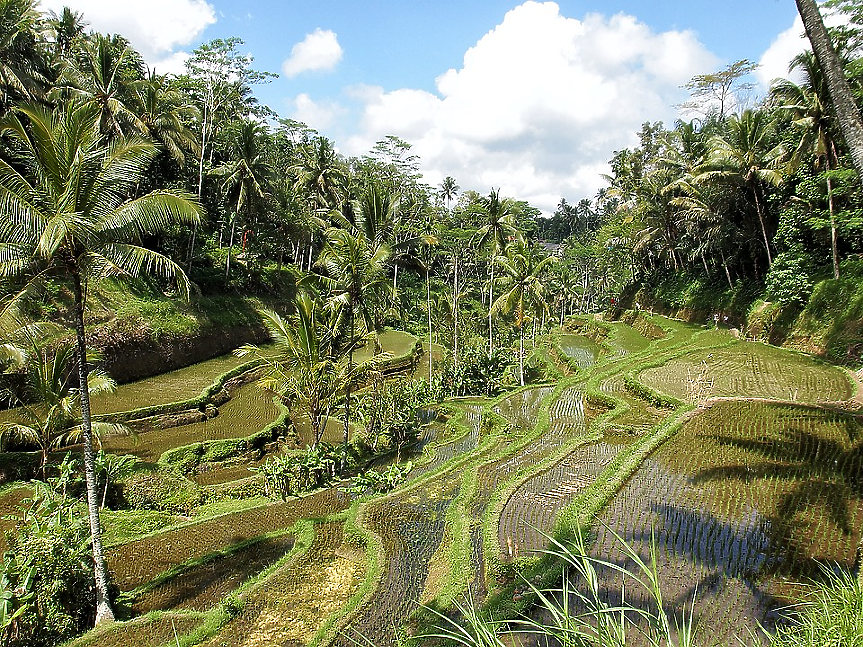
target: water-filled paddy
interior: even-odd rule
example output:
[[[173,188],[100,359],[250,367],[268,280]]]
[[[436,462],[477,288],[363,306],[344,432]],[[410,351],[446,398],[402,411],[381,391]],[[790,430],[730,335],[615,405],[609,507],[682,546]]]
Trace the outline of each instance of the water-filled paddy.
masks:
[[[126,411],[144,407],[187,400],[198,396],[221,375],[249,360],[249,358],[238,358],[230,354],[195,364],[173,371],[118,386],[115,392],[94,396],[91,403],[93,414],[102,414]]]
[[[733,635],[756,629],[756,621],[769,622],[768,612],[774,607],[773,596],[788,593],[787,582],[818,574],[817,563],[837,562],[850,568],[863,519],[863,496],[859,476],[863,467],[859,446],[863,439],[863,421],[853,416],[811,408],[751,402],[722,401],[688,421],[680,432],[647,460],[601,514],[592,553],[594,557],[621,559],[612,531],[616,532],[646,556],[653,536],[659,549],[659,567],[664,597],[681,610],[697,591],[696,614],[709,629],[711,638],[729,644]],[[605,585],[614,592],[618,577],[605,572]]]
[[[688,399],[691,384],[703,376],[706,397],[758,397],[803,402],[836,401],[845,400],[852,395],[850,382],[843,371],[806,356],[762,344],[749,342],[738,342],[730,346],[701,350],[671,360],[660,366],[643,371],[638,377],[645,384],[680,399]]]
[[[126,436],[112,436],[104,440],[105,450],[117,454],[132,454],[146,461],[155,462],[166,450],[208,440],[242,438],[259,431],[272,422],[280,415],[280,410],[273,401],[273,397],[253,384],[248,384],[235,389],[230,400],[219,408],[218,415],[205,421],[182,426],[153,430]]]

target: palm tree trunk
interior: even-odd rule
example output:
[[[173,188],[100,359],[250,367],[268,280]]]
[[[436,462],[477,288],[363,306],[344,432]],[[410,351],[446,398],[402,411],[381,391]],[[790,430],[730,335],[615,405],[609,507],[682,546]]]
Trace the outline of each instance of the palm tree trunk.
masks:
[[[488,327],[489,325],[489,356],[493,351],[493,336],[492,313],[493,295],[494,273],[494,267],[493,256],[490,268],[489,300]]]
[[[828,173],[827,181],[828,202],[829,206],[831,229],[831,246],[834,275],[834,279],[839,279],[839,263],[838,258],[837,231],[835,215],[833,194],[831,178]]]
[[[762,206],[761,201],[759,197],[757,188],[753,188],[753,193],[756,205],[756,210],[762,232],[768,259],[768,268],[772,263],[772,256],[770,250],[769,242],[764,221]]]
[[[426,266],[427,301],[428,330],[429,334],[429,349],[428,356],[429,378],[429,382],[431,384],[433,367],[432,366],[432,321],[431,310],[430,287],[430,276],[428,266]]]
[[[459,266],[458,257],[454,257],[454,276],[453,299],[453,366],[454,372],[458,373],[459,357],[459,308],[458,304],[459,294]]]
[[[524,346],[523,315],[519,327],[519,356],[520,378],[520,385],[523,386],[525,385],[524,378]]]
[[[721,246],[719,248],[723,266],[730,289],[733,289],[733,285],[724,251]]]
[[[229,240],[228,253],[226,260],[225,282],[227,282],[229,275],[230,262],[233,248],[233,243],[235,231],[236,217],[232,221],[231,228],[231,232]]]
[[[796,4],[814,53],[819,64],[824,73],[830,97],[838,116],[839,127],[851,154],[853,165],[859,178],[863,179],[863,123],[844,73],[842,65],[832,45],[815,0],[796,0]]]
[[[75,270],[72,274],[74,287],[75,307],[75,324],[77,344],[78,373],[82,420],[82,434],[84,442],[84,460],[88,515],[91,535],[96,593],[96,610],[95,625],[115,619],[109,600],[107,567],[103,554],[99,514],[97,485],[88,384],[87,350],[85,337],[84,316],[84,299],[80,275]]]

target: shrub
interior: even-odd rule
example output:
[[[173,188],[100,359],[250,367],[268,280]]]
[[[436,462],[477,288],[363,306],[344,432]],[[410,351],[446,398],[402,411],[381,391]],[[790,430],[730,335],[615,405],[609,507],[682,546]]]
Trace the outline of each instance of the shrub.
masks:
[[[46,647],[56,645],[92,627],[96,607],[92,556],[90,552],[90,532],[85,518],[75,516],[76,501],[53,490],[45,484],[36,481],[34,497],[26,501],[23,516],[14,533],[7,533],[8,549],[3,558],[3,573],[0,579],[0,612],[0,636],[7,647]]]
[[[122,485],[122,500],[131,509],[148,510],[156,510],[186,515],[203,502],[203,493],[200,487],[177,473],[169,470],[159,469],[155,470],[139,470],[126,479]]]

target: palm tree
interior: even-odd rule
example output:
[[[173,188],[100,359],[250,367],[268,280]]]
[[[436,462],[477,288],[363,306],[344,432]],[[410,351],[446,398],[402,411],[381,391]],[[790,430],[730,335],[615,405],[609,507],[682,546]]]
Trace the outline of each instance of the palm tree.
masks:
[[[147,78],[132,83],[130,102],[137,117],[137,123],[143,128],[139,133],[162,145],[167,153],[178,165],[183,166],[186,160],[186,153],[199,154],[199,144],[196,137],[187,124],[198,117],[198,110],[186,101],[181,93],[170,88],[165,76],[156,75],[154,71],[150,71]]]
[[[753,201],[761,230],[769,264],[773,262],[765,219],[764,191],[765,185],[778,186],[783,178],[779,165],[786,152],[781,145],[771,146],[771,138],[774,133],[766,111],[745,110],[741,115],[735,115],[726,121],[727,135],[711,137],[706,162],[694,180],[698,182],[726,182],[747,190]]]
[[[313,211],[333,209],[342,202],[347,178],[346,170],[338,154],[330,141],[323,137],[318,137],[309,145],[305,145],[300,148],[302,159],[293,169],[296,174],[296,187],[301,194],[309,196],[311,207]]]
[[[382,315],[387,303],[386,297],[388,285],[387,270],[391,252],[387,244],[373,245],[361,231],[354,235],[348,231],[338,228],[330,228],[327,232],[327,243],[318,260],[318,264],[326,274],[319,279],[331,294],[327,304],[329,309],[343,321],[347,318],[348,339],[347,343],[348,373],[354,370],[353,353],[362,337],[372,336],[376,355],[380,352],[380,345],[377,334],[382,328]],[[346,406],[344,426],[344,447],[348,444],[351,395],[351,386],[349,382],[346,393]],[[345,469],[345,456],[343,455],[341,469]]]
[[[53,35],[54,39],[53,55],[57,63],[72,56],[74,47],[83,41],[85,34],[85,29],[88,24],[83,18],[83,14],[79,13],[66,6],[59,14],[50,10],[46,23]]]
[[[450,209],[451,203],[457,196],[459,188],[460,188],[453,177],[447,176],[440,185],[440,195],[446,202],[448,211]]]
[[[489,266],[490,277],[489,286],[489,312],[488,316],[489,336],[489,353],[493,352],[493,326],[492,315],[495,257],[503,252],[510,240],[521,239],[521,235],[517,228],[516,214],[518,210],[516,204],[510,199],[506,198],[501,201],[498,190],[491,189],[489,196],[480,199],[480,203],[486,216],[486,222],[477,232],[479,248],[489,246],[491,255]]]
[[[124,274],[134,277],[148,273],[177,278],[181,289],[188,294],[188,284],[182,270],[169,259],[137,243],[142,235],[158,232],[177,222],[195,223],[200,217],[200,207],[182,195],[160,190],[134,199],[129,196],[158,151],[152,143],[136,138],[119,138],[105,146],[98,129],[100,114],[94,107],[68,105],[65,109],[52,112],[38,106],[23,106],[0,122],[0,131],[15,143],[16,159],[11,163],[0,159],[0,210],[8,216],[0,224],[0,277],[23,280],[25,285],[11,304],[38,293],[54,275],[70,283],[73,291],[79,385],[89,384],[84,315],[87,287],[105,276]],[[97,592],[97,623],[114,617],[108,599],[108,580],[102,549],[89,394],[86,388],[80,389],[81,423],[88,505]]]
[[[66,446],[80,442],[82,434],[80,411],[80,393],[71,376],[76,362],[76,351],[73,344],[63,344],[52,352],[34,343],[27,355],[24,370],[23,393],[11,395],[10,399],[18,408],[15,414],[19,421],[0,423],[0,438],[37,446],[42,454],[40,466],[43,480],[47,480],[47,463],[50,453]],[[88,373],[88,393],[93,394],[114,391],[115,382],[101,370],[96,369]],[[93,431],[99,436],[114,432],[126,432],[122,425],[104,422],[92,422]]]
[[[520,384],[524,387],[524,323],[528,309],[547,310],[547,296],[542,281],[542,274],[556,259],[550,256],[541,259],[537,249],[521,243],[511,246],[506,256],[497,256],[496,261],[503,270],[502,282],[506,290],[493,304],[492,309],[496,312],[515,313],[516,322],[519,332],[519,354]]]
[[[0,5],[0,114],[4,114],[12,104],[24,100],[40,100],[49,84],[46,77],[47,68],[39,44],[38,32],[41,16],[37,8],[35,0],[4,0]]]
[[[846,78],[841,62],[834,49],[815,0],[796,0],[797,5],[806,33],[825,78],[830,97],[838,116],[839,127],[851,154],[853,164],[858,176],[863,180],[863,124]]]
[[[223,177],[222,189],[236,216],[244,211],[246,215],[246,223],[252,226],[255,222],[255,206],[263,201],[268,192],[268,183],[272,173],[272,169],[266,157],[262,141],[266,127],[250,119],[240,123],[232,139],[232,146],[234,158],[212,171],[213,175]],[[236,224],[236,217],[232,221],[225,275],[227,281]]]
[[[265,325],[277,349],[277,355],[265,354],[255,345],[246,345],[235,351],[238,356],[254,355],[262,359],[266,368],[266,373],[260,381],[261,386],[279,396],[293,412],[301,409],[308,416],[316,445],[320,442],[330,410],[334,405],[334,398],[340,389],[336,387],[337,359],[334,333],[321,323],[317,302],[306,292],[299,292],[295,299],[296,314],[287,321],[271,310],[262,310],[261,314]]]
[[[144,63],[139,53],[135,51],[123,37],[96,34],[91,40],[85,41],[82,60],[77,63],[68,60],[53,95],[54,99],[61,102],[69,97],[99,109],[99,129],[106,138],[113,138],[134,132],[145,133],[148,129],[131,108],[131,95],[132,83],[143,78]]]
[[[826,169],[827,194],[831,228],[831,246],[834,274],[834,278],[839,279],[839,267],[837,245],[837,233],[832,182],[830,171],[838,167],[838,156],[836,142],[834,136],[834,120],[829,106],[826,85],[824,77],[812,52],[805,52],[792,59],[790,70],[801,69],[804,76],[803,86],[784,79],[777,81],[771,88],[772,97],[780,103],[779,109],[791,113],[794,119],[794,125],[801,129],[801,135],[793,159],[796,164],[804,154],[814,155],[816,170]]]

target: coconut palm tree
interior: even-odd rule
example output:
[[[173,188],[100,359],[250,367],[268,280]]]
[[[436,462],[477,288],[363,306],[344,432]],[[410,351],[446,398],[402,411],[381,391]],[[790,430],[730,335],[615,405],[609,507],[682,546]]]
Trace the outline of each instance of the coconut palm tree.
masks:
[[[542,281],[542,274],[556,259],[550,256],[542,258],[536,248],[519,243],[511,246],[506,256],[497,256],[496,261],[503,271],[501,280],[506,291],[497,298],[492,307],[493,312],[515,313],[516,325],[519,331],[519,356],[520,384],[524,387],[524,322],[530,309],[547,311],[547,294]]]
[[[354,235],[348,231],[334,227],[327,230],[327,243],[318,260],[318,266],[324,270],[324,275],[319,279],[331,294],[327,304],[329,310],[336,315],[342,324],[346,324],[348,332],[347,349],[347,365],[349,373],[354,370],[354,350],[362,339],[372,338],[376,355],[381,351],[377,334],[382,330],[383,314],[388,303],[387,290],[389,284],[387,272],[391,253],[387,244],[373,245],[361,231]],[[351,395],[351,384],[348,382],[345,399],[344,446],[348,444]],[[345,458],[343,454],[341,469],[345,469]]]
[[[786,153],[782,145],[772,145],[773,128],[766,111],[745,110],[741,115],[734,115],[726,121],[726,134],[712,137],[709,142],[709,150],[705,164],[693,179],[697,182],[725,182],[746,190],[752,199],[760,227],[769,264],[773,262],[767,230],[764,197],[765,186],[778,186],[783,178],[780,167]]]
[[[310,204],[313,211],[333,209],[343,201],[344,190],[347,180],[347,174],[343,163],[331,142],[324,137],[318,137],[309,144],[300,147],[301,161],[292,168],[296,175],[296,187],[300,194],[309,196]]]
[[[792,158],[795,165],[806,154],[814,155],[816,170],[826,170],[827,195],[831,229],[831,246],[834,274],[834,278],[839,279],[839,266],[837,246],[838,239],[836,223],[832,180],[829,172],[838,167],[838,155],[835,134],[835,121],[831,109],[824,76],[813,53],[807,51],[795,57],[790,66],[790,70],[800,70],[804,77],[804,82],[801,86],[785,79],[778,80],[771,88],[771,96],[780,104],[779,109],[789,112],[794,119],[793,123],[801,132],[798,145]]]
[[[159,143],[171,158],[182,167],[185,163],[187,153],[199,154],[199,144],[196,136],[186,124],[198,118],[198,110],[186,101],[181,93],[170,88],[165,76],[156,75],[155,71],[150,71],[147,78],[131,83],[130,105],[137,116],[137,123],[144,128],[138,133]]]
[[[43,98],[48,82],[46,77],[47,67],[40,45],[38,33],[41,17],[34,0],[6,0],[0,3],[0,114],[4,114],[13,103],[25,100],[37,100]]]
[[[494,279],[495,257],[506,249],[507,244],[512,240],[521,239],[521,235],[517,228],[516,216],[518,209],[514,201],[508,198],[500,199],[498,190],[491,189],[489,196],[480,199],[480,204],[486,216],[485,224],[477,232],[478,239],[477,243],[479,248],[489,246],[491,257],[489,264],[489,312],[488,316],[489,336],[489,353],[493,352],[493,332],[492,305],[494,301]]]
[[[96,108],[99,112],[99,127],[103,137],[112,138],[135,132],[147,133],[147,126],[139,118],[132,108],[132,83],[141,79],[145,68],[142,58],[123,37],[117,35],[111,36],[97,34],[84,43],[82,60],[76,61],[68,60],[52,96],[56,102],[62,102],[70,98]]]
[[[224,178],[222,184],[222,191],[237,217],[245,211],[246,224],[251,226],[255,225],[255,207],[263,202],[268,194],[268,183],[273,172],[264,150],[263,141],[265,126],[252,120],[246,120],[240,123],[232,138],[233,159],[213,170],[212,175]],[[236,225],[236,216],[232,221],[225,275],[227,281],[230,266],[231,253]]]
[[[807,35],[826,81],[832,103],[837,113],[840,130],[851,154],[853,164],[858,176],[863,180],[863,123],[844,73],[843,66],[832,44],[815,0],[795,0]]]
[[[458,194],[459,186],[454,178],[450,176],[447,176],[440,185],[440,195],[446,202],[448,211],[450,209],[452,200],[456,198]]]
[[[140,197],[129,197],[158,150],[151,142],[136,138],[116,138],[107,146],[99,133],[100,112],[93,106],[70,105],[53,112],[33,105],[22,106],[0,122],[0,132],[13,142],[16,157],[11,163],[0,159],[0,212],[7,215],[0,223],[0,277],[25,282],[9,307],[37,294],[56,276],[72,286],[79,385],[89,384],[84,314],[88,286],[106,276],[155,274],[176,279],[182,291],[188,294],[188,283],[180,267],[165,256],[139,245],[140,236],[158,232],[176,223],[199,221],[201,208],[181,194],[158,190]],[[95,567],[97,596],[97,623],[114,617],[108,599],[108,580],[102,549],[89,394],[84,387],[80,392],[81,422],[89,518]]]

